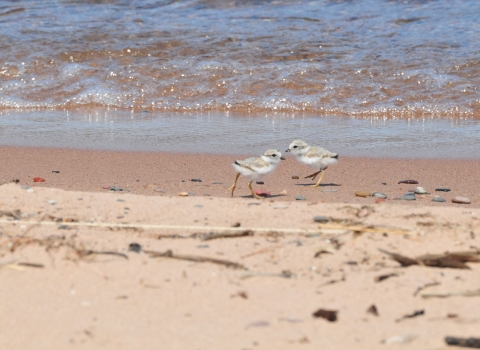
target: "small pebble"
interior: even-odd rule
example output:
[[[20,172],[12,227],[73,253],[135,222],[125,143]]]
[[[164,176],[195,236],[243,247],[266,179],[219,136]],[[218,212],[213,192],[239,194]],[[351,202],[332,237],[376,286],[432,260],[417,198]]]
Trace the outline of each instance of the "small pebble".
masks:
[[[224,183],[220,182],[212,182],[212,184],[216,185],[220,185]]]
[[[299,176],[298,175],[294,175],[293,174],[292,179],[299,179]]]
[[[179,196],[183,196],[184,197],[188,196],[188,192],[181,192],[177,195]]]
[[[255,190],[255,194],[257,194],[259,196],[263,196],[268,197],[266,196],[271,196],[271,193],[267,191],[263,190]]]
[[[415,194],[430,194],[422,187],[417,187],[414,191]]]
[[[415,194],[412,193],[408,193],[403,196],[399,197],[399,199],[404,200],[416,200],[416,198]]]
[[[117,199],[117,202],[125,202],[125,200],[123,199],[119,199],[121,198]]]
[[[52,170],[52,173],[60,173],[60,171],[58,170]]]
[[[469,198],[461,196],[456,196],[450,200],[454,203],[461,204],[471,204],[471,200]]]
[[[202,182],[202,180],[197,178],[195,178],[190,180],[193,182]]]
[[[105,185],[101,187],[104,189],[110,189],[111,187],[111,185]]]
[[[256,184],[262,185],[265,183],[262,181],[256,181]]]
[[[419,182],[415,180],[402,180],[397,183],[399,184],[418,184]]]
[[[356,191],[355,194],[355,196],[362,197],[369,197],[373,194],[372,193],[364,191]]]
[[[116,186],[113,186],[108,189],[111,191],[122,191],[124,190],[120,187]]]
[[[21,188],[26,190],[30,189],[30,186],[21,186]]]
[[[51,205],[55,205],[56,203],[56,201],[54,200],[48,200],[47,202]]]
[[[321,190],[321,192],[338,192],[338,190],[332,189],[325,189]]]
[[[370,196],[378,198],[388,198],[387,195],[384,194],[380,192],[375,192]]]
[[[197,245],[197,248],[209,248],[209,245],[205,244],[203,245]]]
[[[257,205],[256,206],[261,204],[257,202],[251,202],[253,203],[248,203],[249,206],[253,205]]]
[[[199,204],[193,206],[196,208],[203,208],[203,205]]]
[[[203,196],[208,197],[212,196],[209,194],[204,194]]]
[[[38,177],[36,177],[32,179],[34,180],[32,181],[37,182],[45,182],[45,179]]]
[[[295,200],[306,200],[306,197],[301,195],[297,195],[296,197],[295,195]]]
[[[34,189],[30,188],[26,190],[28,193],[33,193],[34,191]]]
[[[141,245],[137,243],[132,243],[130,244],[129,245],[129,249],[127,250],[139,253],[142,249]]]
[[[385,199],[383,198],[376,198],[375,201],[376,204],[385,202]]]
[[[432,198],[432,201],[437,202],[446,202],[446,200],[444,198],[440,197],[436,197]]]
[[[313,217],[313,220],[318,223],[324,223],[329,221],[329,218],[326,216],[320,215],[318,215]]]
[[[435,191],[448,192],[452,191],[449,189],[451,188],[436,188]]]
[[[387,185],[387,183],[385,182],[380,183],[383,185]]]

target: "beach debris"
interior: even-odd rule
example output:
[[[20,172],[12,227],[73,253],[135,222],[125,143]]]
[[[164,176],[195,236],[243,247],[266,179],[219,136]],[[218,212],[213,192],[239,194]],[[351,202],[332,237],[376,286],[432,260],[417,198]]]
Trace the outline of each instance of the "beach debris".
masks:
[[[52,199],[53,200],[48,200],[47,203],[51,205],[55,205],[57,202],[56,201]]]
[[[416,338],[416,336],[411,334],[406,334],[408,335],[400,336],[393,336],[383,340],[382,341],[381,343],[390,344],[394,344],[396,343],[401,344],[405,344],[410,342]]]
[[[181,192],[177,194],[179,195],[177,196],[185,197],[189,195],[189,193],[187,192]]]
[[[45,179],[40,177],[34,177],[33,180],[35,182],[45,182]]]
[[[323,318],[329,321],[329,322],[333,322],[337,321],[338,310],[329,310],[323,309],[319,309],[313,313],[312,316],[316,318]]]
[[[198,178],[194,178],[190,180],[193,182],[202,182],[202,180]]]
[[[282,191],[278,194],[280,195],[285,196],[287,195],[287,190],[286,189]]]
[[[111,185],[104,185],[103,184],[102,189],[110,189]]]
[[[449,188],[436,188],[435,191],[445,192],[449,192],[452,190]]]
[[[422,310],[417,310],[410,314],[405,315],[400,318],[395,321],[398,322],[399,322],[405,319],[417,317],[425,314],[425,312],[422,308]]]
[[[428,190],[427,192],[423,187],[416,187],[416,189],[414,191],[415,194],[429,194]]]
[[[255,277],[275,277],[290,278],[294,275],[291,271],[287,270],[283,270],[281,273],[277,273],[259,272],[254,272],[243,274],[242,276],[238,277],[243,280]]]
[[[355,194],[355,196],[360,197],[365,197],[363,198],[369,197],[373,194],[371,192],[363,191],[356,191]]]
[[[408,180],[402,180],[397,183],[399,184],[419,184],[419,182],[415,180],[410,179]]]
[[[313,217],[314,222],[321,223],[325,223],[329,221],[330,220],[329,217],[322,215],[317,215]]]
[[[378,250],[390,256],[396,261],[400,263],[404,267],[415,265],[419,265],[433,267],[467,269],[471,269],[464,262],[480,262],[480,253],[477,251],[458,252],[441,254],[429,254],[420,256],[413,259],[396,253],[392,253],[382,249]]]
[[[457,292],[453,292],[435,293],[425,293],[421,294],[422,299],[423,298],[446,298],[454,296],[470,297],[475,296],[480,296],[480,289],[476,289],[478,290],[469,290]]]
[[[233,298],[238,296],[239,297],[244,299],[248,299],[248,295],[246,291],[240,291],[235,294],[233,294],[229,297]]]
[[[36,263],[24,262],[20,262],[16,264],[19,266],[21,266],[35,268],[44,268],[45,266],[44,264]]]
[[[242,232],[226,232],[214,233],[212,232],[203,236],[201,241],[204,241],[222,238],[236,238],[240,237],[253,236],[254,232],[250,230],[246,230]],[[234,226],[237,227],[239,226]]]
[[[385,199],[389,197],[383,193],[379,192],[373,192],[371,195],[372,197],[381,198]]]
[[[358,224],[353,223],[349,225],[330,223],[321,223],[317,225],[321,229],[340,229],[352,231],[360,233],[366,232],[369,233],[382,233],[380,234],[387,233],[404,235],[410,233],[410,231],[400,229],[392,228],[385,227],[365,226]]]
[[[299,176],[298,175],[294,175],[293,174],[292,179],[299,179]]]
[[[451,200],[453,203],[462,204],[471,204],[471,200],[469,198],[461,196],[456,196],[451,199]]]
[[[302,195],[297,195],[296,197],[295,195],[295,200],[306,200],[306,197]]]
[[[396,273],[388,273],[390,274],[386,274],[375,277],[374,280],[376,282],[380,282],[387,279],[391,277],[397,277],[400,275]]]
[[[240,227],[241,225],[241,223],[239,222],[235,222],[235,223],[230,226],[233,227]]]
[[[121,187],[117,186],[111,186],[109,189],[109,190],[114,192],[119,191],[123,191],[123,189]]]
[[[261,249],[245,255],[241,256],[242,259],[249,257],[267,252],[268,252],[275,249],[281,248],[285,245],[275,245],[277,246],[272,246]]]
[[[221,185],[224,183],[222,182],[212,182],[213,185]]]
[[[387,183],[385,182],[380,183],[383,185],[387,185]]]
[[[60,173],[60,171],[58,170],[52,170],[52,173]]]
[[[338,190],[332,189],[322,189],[321,192],[338,192]]]
[[[441,197],[436,196],[432,198],[432,201],[437,202],[446,202],[446,201],[445,199]]]
[[[141,245],[137,243],[130,243],[129,246],[128,250],[131,251],[139,253],[142,249]]]
[[[397,198],[401,200],[406,200],[410,201],[412,200],[416,200],[416,197],[414,193],[410,192],[400,197]]]
[[[375,200],[375,204],[376,202],[377,204],[385,202],[385,199],[383,198],[376,198]]]
[[[164,252],[148,251],[143,251],[147,254],[152,258],[157,258],[161,257],[174,259],[190,261],[197,262],[205,262],[217,264],[238,269],[242,269],[246,270],[247,268],[242,265],[238,263],[226,260],[214,258],[191,255],[174,254],[172,250],[168,250]]]
[[[433,282],[427,283],[421,286],[419,286],[413,294],[413,296],[415,296],[421,291],[429,287],[440,285],[442,283],[434,281],[436,282]]]
[[[264,181],[256,181],[256,184],[263,185],[264,183]]]
[[[257,321],[249,323],[246,328],[254,328],[269,327],[270,325],[271,324],[267,321],[261,320],[259,321]]]
[[[460,347],[475,348],[479,348],[480,350],[480,338],[472,338],[474,337],[468,338],[463,338],[447,336],[445,338],[445,342],[449,345],[451,345]]]
[[[255,190],[255,194],[257,195],[266,197],[271,196],[271,192],[264,190],[258,189],[260,190]]]
[[[366,312],[371,314],[375,316],[379,316],[379,314],[377,308],[373,303],[367,310]]]
[[[323,254],[332,254],[336,251],[334,249],[330,247],[331,248],[322,248],[317,251],[314,255],[314,258],[318,258],[319,257]]]

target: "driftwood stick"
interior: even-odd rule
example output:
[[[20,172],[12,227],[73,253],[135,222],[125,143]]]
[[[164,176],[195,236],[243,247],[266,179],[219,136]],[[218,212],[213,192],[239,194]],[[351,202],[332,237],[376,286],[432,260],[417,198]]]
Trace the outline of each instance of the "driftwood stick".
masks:
[[[480,350],[480,338],[465,338],[451,337],[447,336],[446,338],[445,336],[445,341],[448,345],[452,345],[462,347],[475,348],[479,348]]]
[[[191,255],[186,255],[174,254],[171,249],[164,252],[145,251],[145,253],[150,255],[151,258],[163,257],[182,260],[197,262],[207,262],[226,266],[238,269],[242,269],[246,270],[247,268],[242,265],[238,263],[226,260],[206,257]]]
[[[212,232],[202,237],[203,242],[204,241],[222,238],[233,238],[249,236],[253,236],[254,232],[250,230],[245,230],[241,232],[224,232],[214,233]]]

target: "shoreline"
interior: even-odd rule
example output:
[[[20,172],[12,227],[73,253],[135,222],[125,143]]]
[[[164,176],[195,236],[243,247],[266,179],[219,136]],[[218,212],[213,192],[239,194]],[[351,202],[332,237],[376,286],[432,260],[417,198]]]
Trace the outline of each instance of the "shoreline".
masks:
[[[236,155],[200,154],[64,149],[0,146],[0,158],[3,164],[0,176],[0,182],[7,183],[17,178],[20,185],[35,187],[50,187],[78,191],[109,192],[108,187],[117,187],[129,193],[156,196],[176,196],[181,192],[188,192],[190,196],[230,197],[226,190],[233,183],[235,172],[231,165],[232,161],[256,155]],[[382,192],[390,198],[399,197],[419,186],[424,187],[431,195],[420,196],[414,201],[387,199],[385,203],[395,203],[412,206],[449,206],[480,207],[480,197],[477,171],[480,167],[480,160],[448,159],[412,159],[345,157],[340,156],[339,163],[329,168],[320,187],[316,189],[307,187],[314,182],[302,178],[312,173],[313,169],[297,162],[293,156],[285,155],[286,160],[281,162],[275,171],[263,179],[264,184],[253,184],[254,189],[270,192],[269,200],[280,201],[295,201],[295,196],[304,196],[308,202],[375,204],[375,198],[364,198],[355,196],[355,191]],[[251,198],[245,179],[240,178],[234,197]],[[472,202],[468,205],[451,203],[451,199],[456,196],[468,197]],[[398,184],[399,181],[409,179],[419,181],[418,185]],[[446,203],[431,202],[434,195],[446,199]],[[436,192],[435,188],[449,187],[451,192]],[[46,182],[33,182],[33,177],[42,177]],[[202,182],[191,182],[198,178]],[[300,179],[291,179],[296,175]]]

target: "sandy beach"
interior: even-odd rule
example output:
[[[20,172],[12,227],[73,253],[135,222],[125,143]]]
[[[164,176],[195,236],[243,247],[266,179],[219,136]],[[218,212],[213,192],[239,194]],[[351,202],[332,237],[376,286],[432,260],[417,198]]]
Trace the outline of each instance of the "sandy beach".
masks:
[[[444,337],[479,337],[480,293],[478,287],[480,236],[478,170],[480,161],[379,159],[341,157],[339,164],[328,169],[320,189],[305,187],[312,182],[302,179],[313,171],[289,157],[261,184],[254,187],[272,192],[268,199],[255,200],[242,180],[233,199],[226,191],[235,177],[231,161],[248,156],[141,153],[1,147],[0,220],[0,313],[4,322],[0,332],[0,349],[63,349],[67,348],[138,349],[378,349],[390,348],[431,349],[453,349],[445,343]],[[391,199],[382,202],[355,196],[355,191],[382,192],[391,197],[401,196],[420,185],[431,193],[411,201]],[[468,197],[472,204],[455,204],[450,201],[455,195]],[[402,266],[394,253],[410,259],[411,266]],[[435,194],[446,199],[445,203],[431,202]],[[397,183],[407,179],[419,181],[418,185]],[[449,187],[451,192],[435,192],[439,187]],[[36,177],[44,178],[45,182],[33,182]],[[177,195],[181,192],[190,193],[186,198]],[[459,253],[455,259],[445,253]]]

